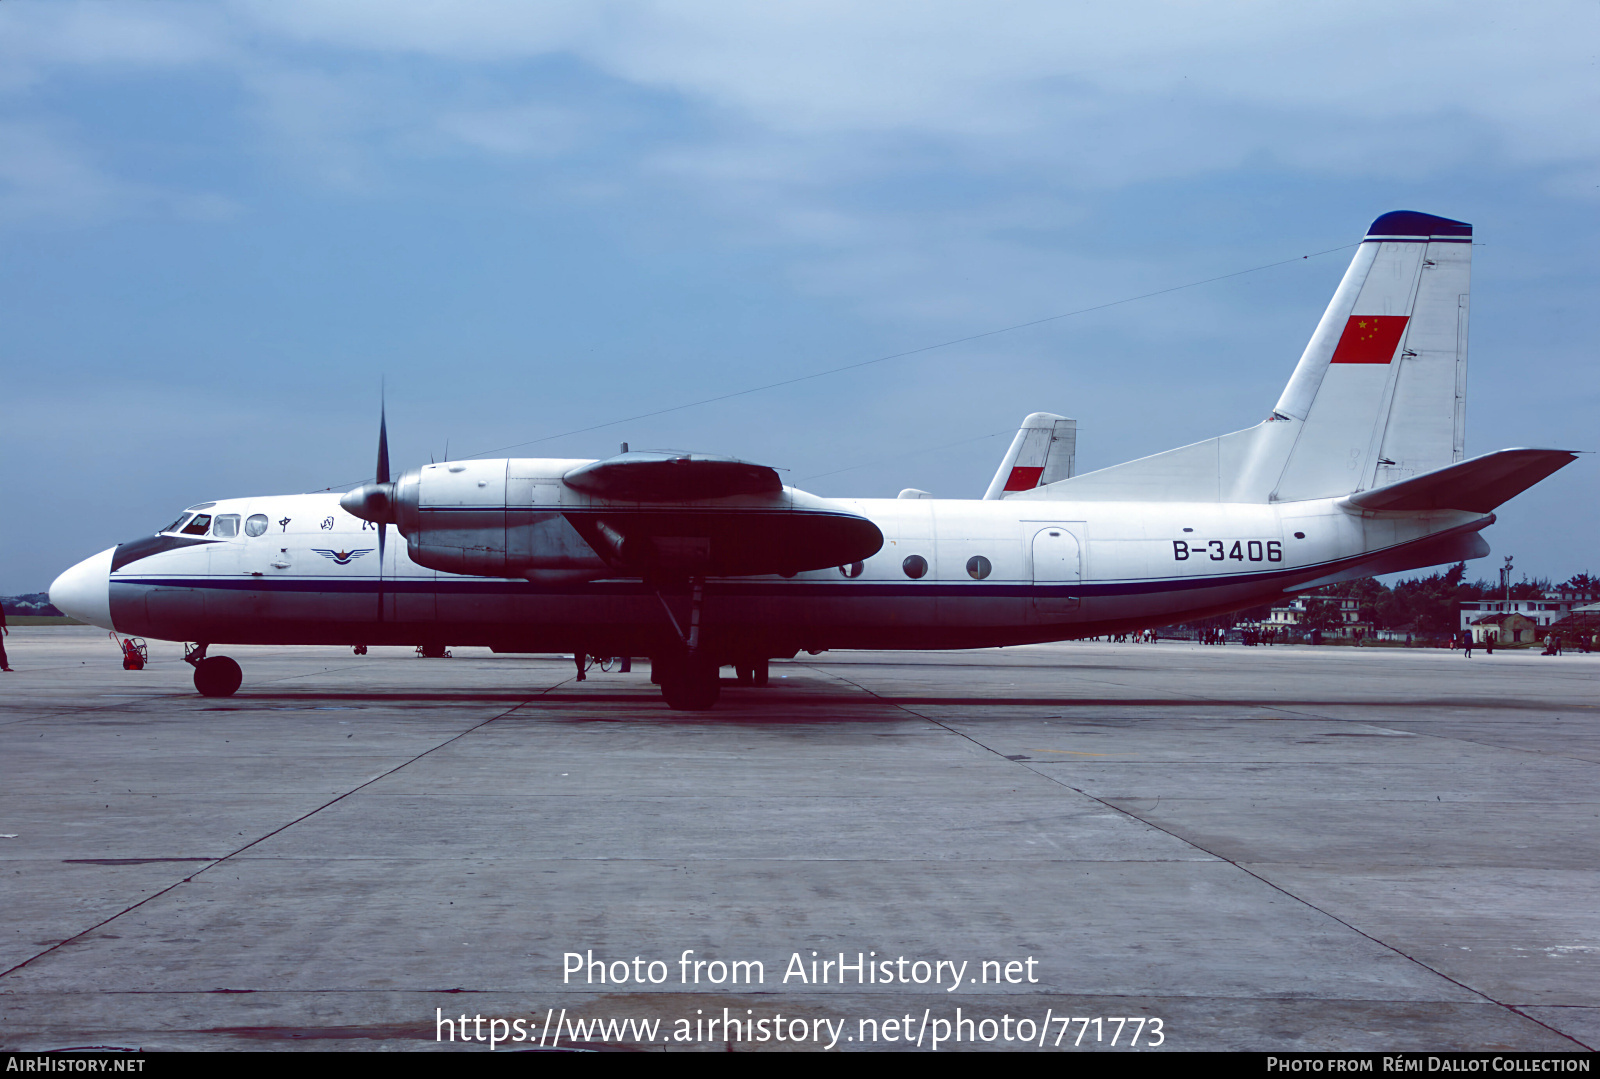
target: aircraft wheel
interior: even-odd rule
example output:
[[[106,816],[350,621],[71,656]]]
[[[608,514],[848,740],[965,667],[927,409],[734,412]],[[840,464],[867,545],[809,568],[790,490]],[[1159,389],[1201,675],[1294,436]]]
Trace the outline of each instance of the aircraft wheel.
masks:
[[[707,710],[713,707],[720,695],[720,670],[718,666],[703,660],[678,661],[662,673],[660,683],[665,701],[673,710]]]
[[[757,687],[764,687],[768,685],[769,679],[769,661],[765,659],[759,659],[752,664],[752,671],[751,684]]]
[[[231,696],[239,689],[242,682],[242,670],[237,662],[226,656],[213,656],[200,661],[195,666],[193,678],[196,689],[202,696],[213,697]]]
[[[738,663],[735,667],[737,683],[741,685],[751,685],[754,681],[754,664]]]

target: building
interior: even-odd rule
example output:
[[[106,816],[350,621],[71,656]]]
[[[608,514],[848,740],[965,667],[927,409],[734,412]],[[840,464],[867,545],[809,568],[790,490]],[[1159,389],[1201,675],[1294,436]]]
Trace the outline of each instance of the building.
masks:
[[[1498,633],[1500,623],[1491,620],[1489,616],[1520,615],[1529,625],[1525,629],[1532,629],[1532,637],[1511,639],[1501,635],[1498,640],[1505,644],[1519,639],[1529,643],[1543,639],[1548,627],[1566,618],[1577,608],[1592,604],[1600,596],[1592,592],[1580,592],[1567,589],[1553,589],[1536,598],[1509,599],[1484,599],[1461,602],[1460,607],[1460,630],[1472,632],[1474,641],[1481,643],[1486,633]]]
[[[1359,601],[1352,598],[1313,593],[1291,599],[1286,605],[1273,607],[1267,620],[1261,623],[1262,630],[1276,630],[1279,636],[1308,632],[1310,628],[1304,624],[1308,603],[1312,601],[1328,601],[1337,605],[1338,620],[1321,631],[1327,636],[1369,638],[1373,636],[1373,625],[1360,619]]]
[[[1594,651],[1600,644],[1600,602],[1576,606],[1569,616],[1551,625],[1549,633],[1560,637],[1564,647],[1571,647],[1586,652]]]
[[[1475,644],[1483,644],[1491,639],[1502,646],[1533,643],[1542,638],[1543,628],[1519,612],[1484,614],[1474,619],[1467,628]]]

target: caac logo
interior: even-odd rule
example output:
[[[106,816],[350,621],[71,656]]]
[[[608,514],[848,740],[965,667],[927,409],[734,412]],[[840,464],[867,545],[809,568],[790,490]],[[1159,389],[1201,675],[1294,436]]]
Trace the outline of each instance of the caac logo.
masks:
[[[350,551],[336,551],[329,549],[313,549],[314,553],[327,557],[339,565],[347,565],[352,561],[374,550],[369,548]]]

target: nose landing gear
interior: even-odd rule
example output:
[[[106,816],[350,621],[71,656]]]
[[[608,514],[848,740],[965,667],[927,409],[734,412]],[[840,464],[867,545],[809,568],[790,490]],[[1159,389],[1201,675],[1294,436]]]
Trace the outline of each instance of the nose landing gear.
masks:
[[[184,660],[194,667],[193,678],[196,690],[204,697],[224,697],[233,695],[242,685],[242,670],[237,662],[226,656],[206,656],[207,644],[201,643],[185,651]]]

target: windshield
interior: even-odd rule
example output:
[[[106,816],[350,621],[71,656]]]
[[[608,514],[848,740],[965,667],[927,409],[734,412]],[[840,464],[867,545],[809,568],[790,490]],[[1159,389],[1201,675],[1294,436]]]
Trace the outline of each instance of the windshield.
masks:
[[[190,518],[191,514],[186,512],[181,514],[179,518],[170,525],[160,530],[162,532],[178,532],[182,527]]]

